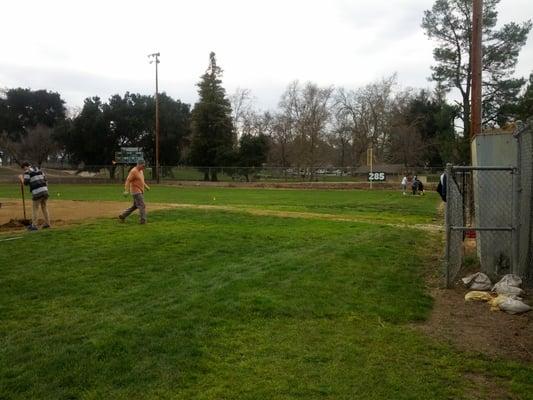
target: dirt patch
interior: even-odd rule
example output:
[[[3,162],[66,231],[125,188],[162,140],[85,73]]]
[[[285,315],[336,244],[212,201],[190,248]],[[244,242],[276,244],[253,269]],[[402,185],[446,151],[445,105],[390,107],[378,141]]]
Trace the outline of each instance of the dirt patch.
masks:
[[[479,352],[494,357],[498,357],[529,362],[533,362],[533,316],[532,312],[519,315],[510,315],[500,311],[494,312],[490,311],[489,305],[483,302],[465,302],[464,295],[468,290],[461,288],[453,289],[433,289],[431,294],[434,299],[434,307],[430,319],[424,324],[417,326],[424,332],[438,339],[451,343],[461,350]],[[529,303],[530,298],[525,301]]]
[[[101,201],[97,202],[62,200],[50,199],[48,205],[52,225],[64,225],[89,219],[111,217],[117,217],[119,213],[129,206],[128,202]],[[146,204],[148,211],[177,208],[183,208],[246,213],[259,216],[271,216],[285,218],[295,218],[350,222],[377,223],[374,219],[355,216],[344,216],[332,214],[305,212],[298,212],[271,210],[233,206],[204,205],[168,203],[149,203]],[[10,199],[6,201],[1,201],[0,214],[0,230],[11,230],[23,226],[15,222],[23,219],[22,201]],[[427,224],[405,224],[389,223],[385,221],[379,221],[378,224],[403,228],[415,228],[433,232],[442,231],[442,226]],[[31,217],[31,200],[26,206],[27,217]]]
[[[502,383],[501,379],[491,377],[478,373],[470,373],[465,373],[464,377],[468,380],[470,384],[466,389],[466,398],[473,400],[500,400],[504,399],[511,400],[519,400],[519,398],[508,391]]]
[[[460,284],[450,290],[440,287],[442,279],[432,273],[428,280],[434,302],[434,306],[430,318],[424,324],[417,324],[416,328],[438,340],[450,343],[460,350],[478,352],[488,356],[527,362],[533,362],[533,311],[520,315],[510,315],[501,311],[490,311],[490,306],[484,302],[465,302],[464,295],[469,291]],[[475,240],[465,240],[465,252],[470,253],[475,253]],[[440,265],[439,251],[435,251],[430,265]],[[533,304],[533,297],[530,289],[528,295],[522,297],[527,304]],[[460,275],[464,276],[475,271],[470,271]]]
[[[84,220],[98,218],[115,217],[131,204],[127,202],[102,201],[96,202],[61,200],[49,199],[48,206],[52,226],[66,225]],[[25,226],[20,222],[23,218],[23,208],[22,201],[10,199],[11,200],[0,200],[1,205],[0,210],[0,230],[5,231],[10,231],[20,229]],[[174,208],[170,204],[147,203],[147,208],[148,212],[156,210]],[[31,201],[26,202],[26,216],[31,219]],[[129,218],[136,218],[133,215]]]

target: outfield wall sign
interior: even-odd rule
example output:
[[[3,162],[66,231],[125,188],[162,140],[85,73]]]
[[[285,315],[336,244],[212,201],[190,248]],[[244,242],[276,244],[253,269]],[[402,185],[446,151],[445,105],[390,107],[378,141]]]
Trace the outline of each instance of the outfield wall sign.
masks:
[[[121,147],[121,150],[115,153],[115,162],[123,164],[135,164],[139,160],[144,158],[142,148],[140,147]]]
[[[369,182],[384,181],[386,180],[386,176],[385,172],[369,172],[368,175],[368,180]]]

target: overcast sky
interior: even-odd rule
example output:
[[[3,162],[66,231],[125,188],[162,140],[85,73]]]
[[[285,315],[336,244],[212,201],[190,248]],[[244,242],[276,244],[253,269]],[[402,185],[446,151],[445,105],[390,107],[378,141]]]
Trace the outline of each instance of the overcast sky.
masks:
[[[0,88],[24,87],[58,91],[66,101],[68,107],[80,107],[86,97],[97,95],[106,100],[110,95],[127,91],[148,94],[154,93],[154,66],[148,63],[147,54],[159,51],[161,56],[159,88],[173,97],[192,104],[197,100],[196,84],[207,67],[209,51],[215,51],[219,65],[224,69],[223,83],[229,95],[239,87],[251,90],[261,109],[275,108],[281,94],[289,82],[297,80],[354,88],[397,71],[401,86],[428,87],[433,44],[424,35],[420,25],[424,10],[431,8],[433,0],[196,0],[190,1],[80,0],[9,0],[1,3],[2,35],[0,50]],[[520,22],[533,17],[533,0],[502,0],[499,6],[499,25],[511,21]],[[516,75],[528,76],[533,67],[533,38],[530,38],[520,56]]]

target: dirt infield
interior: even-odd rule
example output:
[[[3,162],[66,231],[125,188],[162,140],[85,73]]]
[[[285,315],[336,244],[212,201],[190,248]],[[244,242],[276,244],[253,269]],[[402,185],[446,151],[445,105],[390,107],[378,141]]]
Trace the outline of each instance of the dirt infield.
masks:
[[[127,202],[102,201],[96,202],[81,201],[61,200],[50,200],[48,203],[51,224],[55,226],[68,224],[90,219],[110,217],[115,217],[131,204]],[[0,199],[0,230],[11,230],[24,227],[19,221],[23,219],[23,206],[21,200],[11,199]],[[149,203],[147,206],[148,213],[150,211],[173,208],[171,204],[163,204]],[[31,201],[26,201],[26,216],[31,219]]]

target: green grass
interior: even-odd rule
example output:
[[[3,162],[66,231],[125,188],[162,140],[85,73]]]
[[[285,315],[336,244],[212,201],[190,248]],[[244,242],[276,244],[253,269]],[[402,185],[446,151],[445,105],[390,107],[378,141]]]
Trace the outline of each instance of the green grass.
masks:
[[[0,242],[0,399],[13,399],[347,399],[437,399],[488,398],[492,387],[477,387],[471,376],[481,376],[517,398],[533,398],[533,366],[460,352],[447,345],[435,342],[412,327],[412,322],[425,320],[433,305],[422,278],[431,254],[439,249],[439,238],[421,230],[367,223],[263,217],[231,212],[180,209],[150,214],[147,226],[103,220],[67,228],[24,234],[21,240]],[[341,206],[349,202],[359,203],[368,215],[378,214],[374,205],[364,203],[378,199],[374,192],[320,192],[157,188],[149,194],[150,200],[208,204],[210,195],[221,196],[224,204],[282,208],[284,198],[294,209],[323,209],[336,214],[350,213]],[[394,218],[429,220],[436,204],[433,198],[412,199],[377,191],[386,198],[381,200]],[[117,187],[64,187],[62,194],[67,198],[118,199]],[[414,213],[400,212],[409,200]],[[0,188],[0,198],[11,195],[5,186]]]

